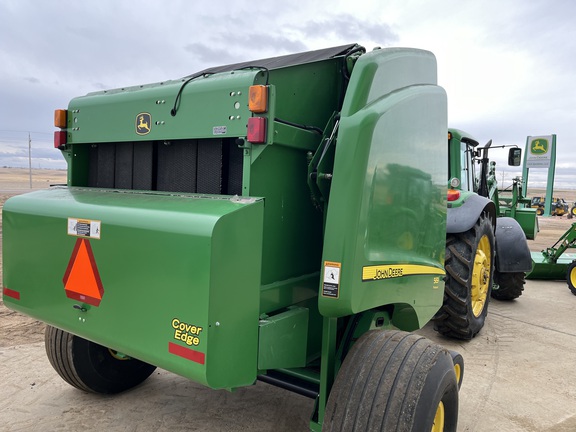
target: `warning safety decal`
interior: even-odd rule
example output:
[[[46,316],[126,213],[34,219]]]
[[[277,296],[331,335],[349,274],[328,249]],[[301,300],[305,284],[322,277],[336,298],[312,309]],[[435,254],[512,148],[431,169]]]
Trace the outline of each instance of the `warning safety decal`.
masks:
[[[72,236],[85,237],[85,238],[100,239],[101,227],[101,221],[81,219],[68,218],[67,234]]]
[[[369,266],[363,267],[362,276],[362,282],[396,278],[412,275],[422,275],[439,274],[443,276],[444,272],[442,269],[434,267],[422,265],[378,265],[374,266]]]
[[[77,239],[68,265],[64,275],[63,280],[66,296],[69,298],[98,307],[104,295],[104,288],[100,276],[92,248],[88,239],[80,238]]]
[[[341,270],[341,263],[326,261],[324,263],[324,274],[323,281],[322,296],[327,297],[334,298],[338,299],[339,295],[340,274]]]

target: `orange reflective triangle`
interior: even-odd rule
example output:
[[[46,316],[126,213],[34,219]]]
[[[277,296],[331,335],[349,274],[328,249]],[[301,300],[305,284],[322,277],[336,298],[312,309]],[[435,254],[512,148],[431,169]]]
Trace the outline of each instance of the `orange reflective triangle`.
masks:
[[[104,293],[103,287],[96,264],[89,240],[81,238],[79,238],[76,243],[63,279],[64,286],[67,297],[95,306],[99,305]]]

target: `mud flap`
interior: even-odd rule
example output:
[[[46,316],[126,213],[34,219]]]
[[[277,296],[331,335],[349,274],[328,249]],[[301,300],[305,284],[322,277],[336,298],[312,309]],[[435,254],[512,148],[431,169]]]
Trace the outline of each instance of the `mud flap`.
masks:
[[[497,219],[496,226],[496,270],[502,273],[531,272],[532,268],[532,263],[531,254],[527,243],[525,234],[520,225],[515,219],[508,217],[502,217]]]

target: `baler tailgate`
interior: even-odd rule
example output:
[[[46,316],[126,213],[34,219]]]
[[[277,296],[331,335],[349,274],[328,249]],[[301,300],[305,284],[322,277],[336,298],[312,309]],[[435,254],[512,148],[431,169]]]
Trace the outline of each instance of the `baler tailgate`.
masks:
[[[8,306],[55,326],[115,350],[179,374],[214,388],[228,388],[252,384],[256,378],[257,360],[259,299],[262,245],[263,203],[261,199],[244,200],[223,196],[158,193],[57,187],[12,198],[5,203],[3,214],[5,233],[3,241],[5,302]]]

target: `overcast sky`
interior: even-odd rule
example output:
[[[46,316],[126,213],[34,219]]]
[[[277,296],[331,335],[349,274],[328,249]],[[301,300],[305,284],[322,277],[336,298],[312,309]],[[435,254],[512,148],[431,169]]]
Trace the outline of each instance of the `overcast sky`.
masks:
[[[420,0],[256,2],[246,0],[201,2],[196,0],[130,1],[104,0],[0,0],[0,166],[28,166],[28,134],[32,140],[33,168],[65,168],[65,162],[52,145],[54,108],[66,108],[71,98],[93,91],[179,78],[211,66],[256,59],[356,42],[370,50],[374,47],[405,46],[430,50],[437,56],[439,71],[439,83],[448,93],[450,126],[467,130],[483,143],[492,138],[494,145],[525,145],[527,136],[557,134],[556,188],[576,187],[576,2],[572,0],[442,0],[430,1]],[[546,171],[532,169],[528,183],[534,186],[545,177]],[[501,161],[494,150],[491,156]]]

